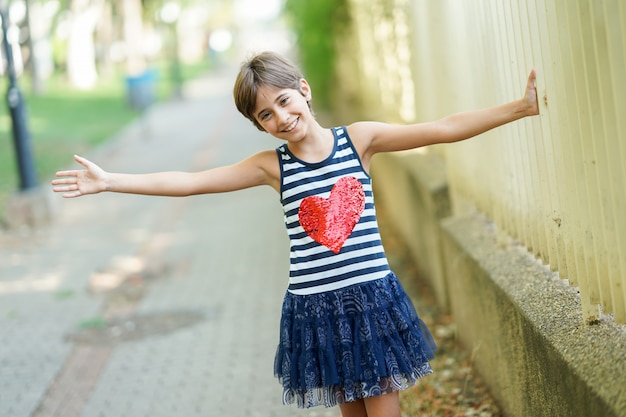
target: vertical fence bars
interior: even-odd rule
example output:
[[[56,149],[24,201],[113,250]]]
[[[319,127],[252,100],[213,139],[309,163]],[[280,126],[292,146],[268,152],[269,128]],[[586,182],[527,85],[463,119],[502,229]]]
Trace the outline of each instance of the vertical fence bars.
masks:
[[[530,68],[536,68],[541,115],[497,129],[478,139],[457,144],[433,147],[429,150],[447,159],[450,190],[456,213],[462,212],[466,200],[492,219],[500,230],[513,237],[544,263],[580,289],[583,319],[587,322],[597,320],[600,313],[613,314],[617,322],[626,323],[626,4],[620,0],[513,0],[506,2],[479,0],[468,2],[464,0],[350,0],[352,17],[368,21],[351,33],[353,41],[341,40],[346,45],[353,45],[358,58],[344,58],[348,82],[364,96],[365,109],[374,117],[404,122],[434,119],[453,112],[493,105],[520,97]],[[413,91],[414,99],[407,97],[407,91]]]
[[[452,192],[470,200],[496,222],[498,227],[518,240],[553,270],[580,288],[583,316],[586,321],[598,320],[600,311],[614,315],[617,322],[626,323],[626,103],[626,4],[618,0],[519,0],[508,2],[445,0],[435,4],[416,0],[412,11],[414,24],[435,19],[445,27],[423,26],[414,30],[414,48],[423,61],[415,63],[417,119],[421,119],[420,110],[434,103],[423,91],[437,91],[436,111],[438,117],[447,113],[513,99],[522,93],[523,82],[532,66],[537,70],[541,117],[501,128],[476,141],[446,146],[442,154],[447,158]],[[421,80],[421,74],[447,73],[448,77],[436,76]],[[465,91],[456,91],[473,79],[483,89],[470,84]],[[417,65],[432,65],[432,73],[421,68]],[[433,51],[426,62],[424,51]],[[459,12],[466,21],[459,26]],[[460,26],[466,33],[453,34]]]

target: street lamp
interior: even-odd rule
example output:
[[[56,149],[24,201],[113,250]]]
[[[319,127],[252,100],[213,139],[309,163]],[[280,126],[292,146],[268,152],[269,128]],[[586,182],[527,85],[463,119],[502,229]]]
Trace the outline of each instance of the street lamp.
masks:
[[[11,116],[13,137],[17,160],[20,182],[20,190],[27,190],[36,187],[37,183],[30,141],[30,134],[27,126],[25,108],[23,97],[17,85],[12,48],[8,36],[9,16],[7,9],[6,2],[2,1],[0,4],[0,18],[2,22],[3,42],[6,60],[6,64],[9,83],[7,94],[7,101]]]

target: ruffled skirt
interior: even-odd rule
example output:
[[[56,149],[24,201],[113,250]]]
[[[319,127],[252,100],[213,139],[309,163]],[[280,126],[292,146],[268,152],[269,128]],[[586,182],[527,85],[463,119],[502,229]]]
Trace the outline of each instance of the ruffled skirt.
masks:
[[[297,295],[287,292],[283,303],[279,343],[275,359],[275,374],[283,386],[283,403],[288,404],[297,403],[298,407],[305,408],[321,405],[329,407],[407,388],[415,384],[418,379],[433,372],[428,361],[434,356],[435,344],[429,331],[417,314],[412,303],[394,274],[390,274],[384,278],[332,291],[309,295]]]

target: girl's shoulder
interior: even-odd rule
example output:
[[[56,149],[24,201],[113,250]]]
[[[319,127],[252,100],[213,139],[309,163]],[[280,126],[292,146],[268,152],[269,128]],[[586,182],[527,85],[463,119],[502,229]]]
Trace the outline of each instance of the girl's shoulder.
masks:
[[[386,123],[373,121],[358,121],[346,126],[349,134],[353,141],[357,141],[369,145],[373,139],[387,131],[392,126]]]
[[[377,135],[391,128],[393,125],[386,123],[374,121],[359,121],[351,124],[347,126],[349,134],[362,137],[366,140],[370,140]]]
[[[348,134],[353,144],[362,158],[367,153],[373,140],[381,127],[381,123],[370,121],[359,121],[346,126]]]
[[[354,136],[367,136],[369,128],[373,122],[365,121],[359,121],[353,123],[346,126],[346,128],[351,137]]]
[[[267,171],[277,172],[279,168],[279,163],[276,149],[271,150],[266,150],[258,152],[250,157],[257,162],[258,166],[262,168]]]
[[[245,165],[258,172],[263,172],[262,177],[265,179],[261,182],[273,187],[274,189],[279,190],[280,170],[277,154],[275,150],[265,150],[255,153],[239,163],[240,164]]]

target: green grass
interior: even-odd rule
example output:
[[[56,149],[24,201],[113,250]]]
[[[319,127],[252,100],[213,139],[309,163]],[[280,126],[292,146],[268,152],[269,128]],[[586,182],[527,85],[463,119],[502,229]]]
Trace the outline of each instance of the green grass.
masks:
[[[76,90],[67,83],[62,75],[56,75],[45,81],[45,93],[39,96],[32,95],[28,76],[21,77],[18,81],[18,85],[24,96],[27,112],[27,123],[39,184],[47,183],[57,170],[67,167],[71,164],[71,156],[76,153],[83,153],[110,138],[126,125],[138,117],[140,112],[131,108],[127,102],[126,82],[123,74],[119,73],[100,80],[96,88],[89,91]],[[17,171],[15,151],[13,141],[11,120],[6,101],[6,90],[8,86],[8,79],[4,78],[0,88],[3,98],[0,102],[0,220],[2,219],[8,196],[19,189],[19,177]],[[166,100],[174,90],[170,68],[166,62],[154,65],[158,75],[155,88],[156,100]],[[209,60],[195,64],[181,66],[181,77],[183,81],[191,79],[209,70]]]
[[[327,110],[332,110],[332,94],[335,71],[336,57],[338,53],[336,49],[337,40],[345,36],[346,27],[350,24],[349,2],[345,0],[318,0],[314,1],[302,0],[286,0],[285,5],[286,14],[296,35],[300,53],[300,58],[305,77],[315,87],[315,105],[318,109]]]

